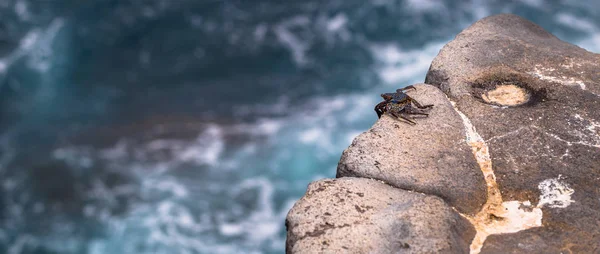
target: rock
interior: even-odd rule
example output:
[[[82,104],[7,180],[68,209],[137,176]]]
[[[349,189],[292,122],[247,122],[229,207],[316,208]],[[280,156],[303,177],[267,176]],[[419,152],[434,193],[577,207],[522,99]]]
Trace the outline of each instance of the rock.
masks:
[[[533,23],[514,15],[503,14],[482,19],[465,30],[443,48],[434,60],[425,81],[442,89],[472,124],[489,149],[492,166],[503,200],[529,201],[542,212],[541,226],[510,234],[490,235],[483,244],[482,253],[557,253],[561,252],[594,253],[600,249],[600,191],[597,184],[600,177],[600,56],[560,40]]]
[[[338,166],[338,180],[324,180],[311,184],[306,194],[288,214],[288,252],[350,252],[354,253],[421,252],[466,252],[468,244],[471,253],[596,253],[600,247],[600,192],[597,182],[600,177],[600,56],[560,40],[536,25],[517,16],[503,14],[482,19],[462,32],[442,49],[432,63],[425,82],[435,86],[417,85],[417,90],[408,94],[423,104],[435,104],[428,117],[417,119],[417,125],[412,126],[385,115],[368,131],[358,136],[343,154]],[[375,178],[390,185],[378,181],[363,178]]]
[[[460,117],[455,111],[445,95],[438,89],[431,85],[415,85],[416,91],[406,92],[412,97],[424,105],[429,104],[435,105],[429,113],[429,117],[416,119],[417,124],[413,126],[392,117],[386,114],[368,131],[359,135],[343,153],[338,165],[337,176],[343,178],[348,176],[370,178],[381,180],[395,187],[437,196],[442,198],[461,212],[471,214],[478,212],[486,201],[486,185],[483,175],[471,150],[465,141],[465,128]]]
[[[310,184],[305,196],[295,204],[287,216],[286,225],[288,232],[286,247],[286,253],[464,253],[468,251],[469,244],[475,233],[468,221],[459,215],[440,198],[395,188],[376,180],[360,178],[345,178],[320,180]]]

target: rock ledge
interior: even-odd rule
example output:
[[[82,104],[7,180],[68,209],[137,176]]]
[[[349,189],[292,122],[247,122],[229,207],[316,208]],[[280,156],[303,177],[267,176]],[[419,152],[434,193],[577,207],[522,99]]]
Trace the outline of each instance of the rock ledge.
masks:
[[[287,253],[323,252],[380,253],[480,253],[559,253],[563,252],[594,253],[600,251],[600,190],[597,185],[600,174],[600,56],[560,40],[533,23],[514,15],[502,14],[482,19],[463,31],[444,47],[432,63],[424,84],[416,85],[417,90],[408,94],[423,103],[435,105],[428,118],[417,119],[418,125],[412,126],[386,116],[377,121],[370,130],[358,136],[343,154],[338,165],[337,179],[316,181],[310,185],[305,196],[291,209],[287,217],[288,237],[286,248]]]

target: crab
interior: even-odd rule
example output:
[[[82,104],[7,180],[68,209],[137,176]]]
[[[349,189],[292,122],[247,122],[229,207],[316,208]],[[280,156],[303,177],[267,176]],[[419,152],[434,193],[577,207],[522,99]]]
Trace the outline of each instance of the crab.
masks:
[[[410,124],[414,125],[417,123],[408,116],[410,115],[417,115],[428,116],[427,110],[431,109],[434,105],[423,105],[404,92],[407,90],[412,89],[417,90],[413,85],[402,88],[396,90],[396,93],[384,93],[380,95],[384,100],[375,106],[374,110],[375,110],[380,119],[383,114],[387,113],[399,119],[405,120]]]

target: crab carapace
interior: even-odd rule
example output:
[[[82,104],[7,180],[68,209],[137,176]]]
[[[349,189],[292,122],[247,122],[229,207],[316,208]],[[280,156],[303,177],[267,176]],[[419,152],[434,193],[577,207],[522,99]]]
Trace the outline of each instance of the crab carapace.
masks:
[[[410,124],[417,124],[409,115],[416,115],[429,116],[426,112],[435,105],[423,105],[414,99],[404,92],[409,89],[417,89],[412,85],[401,89],[397,89],[395,93],[384,93],[380,95],[384,100],[375,106],[374,110],[375,110],[380,119],[383,114],[387,113],[399,119],[405,120]]]

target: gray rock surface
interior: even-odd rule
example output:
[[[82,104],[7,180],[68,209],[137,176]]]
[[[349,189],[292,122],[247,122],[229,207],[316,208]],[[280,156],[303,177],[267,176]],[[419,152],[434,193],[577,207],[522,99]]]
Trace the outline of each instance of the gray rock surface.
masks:
[[[600,178],[600,56],[560,40],[533,23],[514,15],[499,15],[482,19],[465,30],[443,48],[433,61],[425,82],[440,87],[470,120],[489,147],[494,171],[504,200],[529,200],[543,210],[542,226],[511,234],[491,235],[484,244],[482,253],[557,253],[561,252],[582,253],[597,253],[600,249],[600,190],[597,185]],[[518,106],[504,107],[502,102],[490,103],[484,99],[488,93],[501,85],[514,85],[528,93],[528,102]]]
[[[286,222],[288,236],[286,245],[287,253],[464,253],[468,251],[470,241],[474,235],[474,230],[467,220],[459,215],[440,198],[395,188],[376,180],[360,178],[345,178],[320,180],[310,184],[305,196],[295,204],[288,214]]]
[[[455,111],[445,95],[438,89],[430,85],[415,85],[416,91],[406,92],[412,97],[424,105],[429,104],[435,105],[426,118],[419,118],[415,120],[417,124],[412,126],[386,114],[372,126],[370,130],[359,135],[343,153],[339,162],[337,170],[337,177],[349,176],[371,178],[381,180],[395,187],[438,196],[442,198],[462,213],[475,214],[486,200],[486,185],[484,178],[471,150],[465,141],[465,128],[460,117]]]
[[[412,126],[387,116],[382,117],[370,130],[358,136],[343,154],[338,166],[338,179],[318,181],[310,185],[306,194],[290,211],[286,223],[288,230],[287,253],[396,253],[401,252],[424,253],[467,253],[489,253],[600,253],[600,126],[600,56],[560,40],[533,23],[514,15],[497,15],[480,20],[462,32],[442,49],[432,63],[426,78],[427,85],[417,85],[417,90],[408,93],[423,104],[434,104],[429,117],[417,119],[417,125]]]

